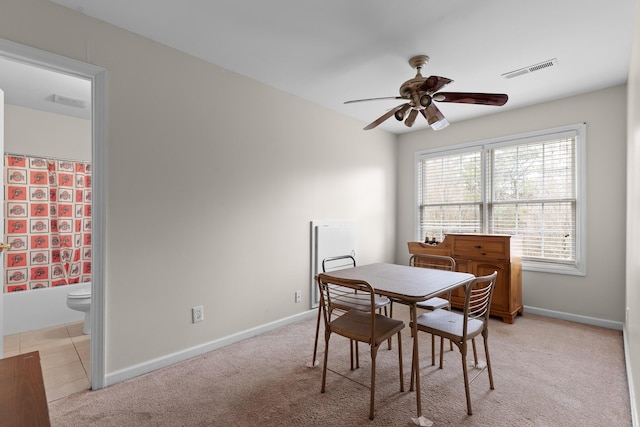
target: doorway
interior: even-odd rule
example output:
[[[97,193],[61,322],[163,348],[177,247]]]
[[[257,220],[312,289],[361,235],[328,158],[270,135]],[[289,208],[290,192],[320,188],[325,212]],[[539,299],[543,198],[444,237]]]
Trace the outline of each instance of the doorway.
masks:
[[[99,67],[19,44],[0,38],[0,60],[5,60],[49,71],[67,77],[71,77],[89,82],[91,107],[90,112],[91,157],[92,207],[91,212],[92,234],[91,250],[92,256],[91,285],[91,306],[90,375],[91,389],[99,389],[105,386],[104,294],[105,209],[104,160],[106,99],[105,92],[105,70]],[[4,337],[5,321],[0,315],[0,336]],[[4,307],[4,292],[0,292],[0,307]],[[3,351],[3,345],[0,339],[0,355]],[[3,234],[2,241],[6,240]]]

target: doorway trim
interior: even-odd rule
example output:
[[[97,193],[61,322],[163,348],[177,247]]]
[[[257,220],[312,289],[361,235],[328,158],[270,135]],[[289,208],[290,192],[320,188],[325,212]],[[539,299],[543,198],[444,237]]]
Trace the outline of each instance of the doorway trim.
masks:
[[[92,282],[90,360],[90,380],[92,389],[100,389],[106,387],[105,338],[105,278],[106,218],[106,172],[105,168],[106,150],[106,69],[97,66],[0,38],[0,56],[12,60],[89,80],[92,82],[92,228]]]

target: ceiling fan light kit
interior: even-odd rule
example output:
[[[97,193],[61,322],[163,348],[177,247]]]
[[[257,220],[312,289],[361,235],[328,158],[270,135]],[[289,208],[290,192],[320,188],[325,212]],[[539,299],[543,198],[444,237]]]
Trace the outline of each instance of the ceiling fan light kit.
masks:
[[[414,109],[412,109],[409,114],[409,115],[405,121],[405,125],[409,127],[411,127],[415,121],[416,118],[418,113],[418,110]]]
[[[501,106],[507,102],[508,96],[504,94],[460,92],[437,92],[444,87],[454,81],[445,77],[435,76],[423,77],[421,71],[430,58],[426,55],[416,55],[409,60],[409,65],[416,70],[416,76],[404,82],[400,87],[400,96],[362,99],[348,101],[344,104],[366,101],[388,99],[402,99],[407,102],[392,109],[365,127],[364,130],[373,129],[392,116],[399,121],[405,120],[405,126],[412,127],[419,112],[423,115],[433,130],[439,130],[447,127],[449,123],[433,101],[444,102]]]

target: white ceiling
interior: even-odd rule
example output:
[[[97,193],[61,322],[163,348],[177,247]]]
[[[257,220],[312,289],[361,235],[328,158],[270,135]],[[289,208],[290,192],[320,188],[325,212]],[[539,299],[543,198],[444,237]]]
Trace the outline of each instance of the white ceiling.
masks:
[[[510,101],[503,107],[442,103],[436,104],[452,125],[461,120],[569,96],[624,83],[627,78],[635,12],[635,0],[543,0],[529,1],[499,0],[407,0],[400,2],[385,0],[326,0],[320,1],[292,0],[112,0],[108,1],[50,0],[193,55],[215,64],[362,121],[364,126],[402,102],[395,99],[344,105],[347,100],[398,95],[399,85],[416,74],[407,63],[416,54],[427,54],[431,58],[422,75],[438,75],[454,80],[445,91],[507,93]],[[558,65],[511,79],[505,79],[500,75],[555,58]],[[411,129],[392,118],[379,127],[395,133],[427,128],[426,121],[419,117]]]
[[[88,80],[11,60],[0,56],[0,89],[4,91],[5,103],[85,119],[91,119],[91,82]],[[53,102],[53,95],[84,102],[84,108]]]

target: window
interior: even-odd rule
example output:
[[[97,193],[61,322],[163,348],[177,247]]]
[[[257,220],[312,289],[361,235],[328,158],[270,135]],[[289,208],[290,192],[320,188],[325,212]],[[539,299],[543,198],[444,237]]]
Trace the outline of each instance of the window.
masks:
[[[445,150],[434,150],[417,153],[417,234],[420,241],[436,239],[441,241],[446,233],[471,233],[516,234],[523,236],[523,269],[531,270],[584,275],[584,178],[585,124],[579,124],[561,128],[464,145]]]

